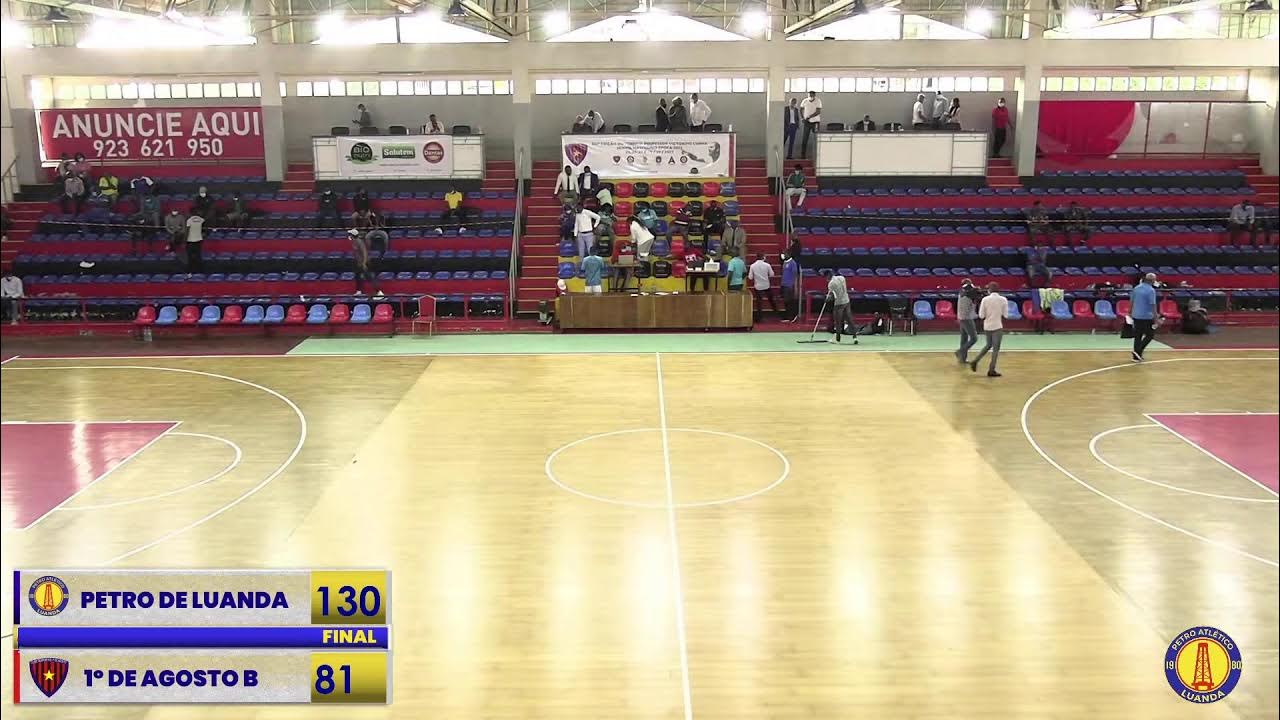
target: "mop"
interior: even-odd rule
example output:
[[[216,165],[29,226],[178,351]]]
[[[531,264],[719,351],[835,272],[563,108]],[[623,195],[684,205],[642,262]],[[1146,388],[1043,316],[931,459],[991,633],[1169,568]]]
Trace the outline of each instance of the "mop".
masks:
[[[796,341],[801,344],[818,343],[825,343],[828,341],[821,339],[815,339],[816,332],[820,324],[827,305],[827,299],[824,298],[824,302],[816,321],[810,336],[808,339],[800,339]]]

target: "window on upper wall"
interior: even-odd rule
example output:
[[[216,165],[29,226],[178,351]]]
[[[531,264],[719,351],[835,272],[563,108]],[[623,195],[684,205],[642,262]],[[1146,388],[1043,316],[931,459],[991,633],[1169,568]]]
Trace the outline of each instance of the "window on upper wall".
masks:
[[[583,94],[601,94],[601,80],[592,78],[583,80],[580,92]],[[571,80],[570,85],[571,91],[569,92],[574,93],[575,83]]]
[[[600,86],[600,92],[603,94],[618,94],[618,80],[613,78],[601,79]]]
[[[889,80],[889,91],[893,93],[900,93],[905,91],[906,87],[906,79],[899,77],[891,77]]]
[[[988,88],[988,78],[985,76],[976,76],[971,78],[971,88],[973,92],[986,92]]]
[[[119,84],[114,83],[106,85],[106,95],[107,99],[123,99],[122,89]]]
[[[872,91],[872,78],[866,77],[860,77],[856,79],[855,87],[857,92],[863,93]]]
[[[872,92],[881,93],[888,92],[889,86],[889,80],[885,77],[872,78]]]
[[[362,94],[365,96],[377,96],[381,93],[379,91],[380,89],[379,82],[375,81],[362,81]]]
[[[1111,78],[1110,84],[1113,91],[1127,91],[1129,88],[1129,76],[1116,76]]]
[[[1180,76],[1178,79],[1178,85],[1177,89],[1180,91],[1191,91],[1195,89],[1196,78],[1193,76]]]
[[[917,93],[921,91],[922,87],[922,79],[915,77],[907,78],[905,84],[906,91],[910,93]]]
[[[667,84],[668,92],[677,94],[685,92],[683,79],[676,78],[674,79],[668,79]]]
[[[1112,88],[1112,78],[1109,76],[1103,76],[1095,79],[1095,89],[1098,91],[1110,91]]]
[[[1230,77],[1230,90],[1246,90],[1248,85],[1247,77],[1243,75],[1239,75]]]
[[[313,96],[313,92],[312,83],[309,81],[297,81],[295,85],[295,89],[297,97],[309,97]]]
[[[414,95],[416,91],[414,81],[410,80],[397,80],[397,93],[400,95]]]
[[[494,94],[501,95],[508,95],[513,94],[513,85],[511,81],[507,80],[493,80]]]
[[[186,88],[187,98],[203,98],[204,94],[203,92],[204,88],[202,83],[187,83]]]
[[[385,80],[378,83],[379,87],[378,94],[385,96],[396,96],[398,93],[397,83],[393,80]]]
[[[1091,76],[1086,76],[1079,78],[1079,91],[1090,92],[1095,90],[1096,86],[1095,78]]]
[[[359,81],[345,81],[346,91],[346,96],[359,97],[363,95],[363,83]]]
[[[461,81],[453,80],[446,80],[447,94],[452,96],[462,95],[462,85]]]
[[[492,80],[481,80],[477,82],[478,95],[494,95],[494,84]]]
[[[219,84],[215,83],[206,83],[202,85],[202,92],[204,97],[209,98],[217,98],[221,97],[221,89]]]
[[[1063,78],[1059,77],[1050,77],[1048,78],[1044,78],[1045,84],[1043,90],[1050,92],[1057,92],[1063,90]]]
[[[734,93],[747,93],[751,92],[750,87],[750,79],[746,78],[735,78],[737,77],[731,79],[731,86],[730,91]]]
[[[97,100],[106,99],[106,86],[99,84],[90,85],[90,98]]]
[[[1224,91],[1228,90],[1228,78],[1225,76],[1215,76],[1212,78],[1211,89],[1214,91]]]
[[[159,99],[169,99],[172,97],[171,86],[167,83],[158,83],[154,85],[154,98]]]
[[[634,94],[636,91],[636,87],[637,81],[632,79],[622,78],[624,79],[619,79],[617,91],[621,94]]]
[[[971,92],[971,80],[969,76],[959,76],[955,78],[955,92]]]
[[[170,94],[173,99],[186,99],[188,96],[188,87],[186,84],[178,83],[172,83],[168,85]]]
[[[715,83],[715,92],[720,93],[730,93],[735,92],[734,87],[735,79],[729,78],[716,78]],[[746,81],[743,77],[743,92],[746,88]]]
[[[635,80],[635,94],[647,94],[651,92],[658,92],[649,79],[641,78]]]
[[[122,86],[122,95],[124,99],[137,99],[138,97],[139,87],[137,83],[127,83]]]
[[[1070,76],[1061,78],[1062,85],[1061,86],[1061,90],[1065,92],[1079,91],[1079,77]],[[1052,91],[1052,80],[1049,87]]]
[[[322,81],[314,81],[312,87],[314,96],[319,97],[326,97],[330,96],[330,88],[329,83]]]
[[[255,97],[253,82],[238,82],[235,84],[236,88],[236,94],[238,97],[247,98]]]
[[[951,76],[944,76],[940,78],[937,86],[940,91],[948,93],[955,91],[955,78]]]
[[[568,81],[568,90],[569,94],[585,94],[585,80],[581,78],[570,78]]]
[[[551,82],[551,93],[555,95],[562,95],[568,93],[568,81],[565,79],[553,79]]]

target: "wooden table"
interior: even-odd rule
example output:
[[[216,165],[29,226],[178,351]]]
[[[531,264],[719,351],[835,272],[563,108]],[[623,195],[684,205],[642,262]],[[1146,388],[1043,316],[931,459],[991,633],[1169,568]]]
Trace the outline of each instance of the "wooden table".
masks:
[[[620,293],[597,295],[573,293],[558,298],[557,315],[561,329],[703,329],[750,328],[752,324],[752,296],[748,293],[711,292],[694,294],[648,294]]]

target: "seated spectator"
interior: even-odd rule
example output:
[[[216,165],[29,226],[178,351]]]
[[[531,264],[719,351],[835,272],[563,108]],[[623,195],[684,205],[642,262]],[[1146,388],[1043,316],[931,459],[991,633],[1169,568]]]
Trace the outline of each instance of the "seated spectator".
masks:
[[[718,201],[711,200],[703,213],[704,241],[708,243],[713,235],[720,237],[722,240],[725,230],[726,215],[723,208]]]
[[[132,179],[129,184],[131,194],[138,196],[143,196],[152,194],[155,189],[155,182],[148,176],[142,175]]]
[[[1033,288],[1050,286],[1053,275],[1048,265],[1047,258],[1050,248],[1043,246],[1029,246],[1026,251],[1026,273],[1028,286]]]
[[[805,188],[806,180],[802,165],[796,164],[792,174],[787,177],[785,194],[789,205],[792,197],[798,198],[795,207],[801,207],[807,197]]]
[[[161,212],[161,205],[158,197],[152,194],[142,195],[139,201],[139,212],[150,226],[154,228],[158,228],[162,225]]]
[[[642,260],[648,257],[654,241],[654,236],[650,228],[638,216],[634,215],[629,220],[629,230],[631,241],[635,244],[637,256]]]
[[[669,114],[669,132],[674,133],[688,133],[690,129],[689,120],[687,110],[683,103],[682,97],[673,98]]]
[[[84,181],[79,175],[72,173],[63,180],[63,193],[60,199],[61,209],[64,214],[73,213],[77,215],[82,212],[85,200],[85,186]],[[71,210],[67,210],[70,205]]]
[[[441,218],[442,222],[447,222],[453,219],[460,225],[467,221],[468,210],[464,204],[464,194],[451,184],[449,192],[445,196],[445,200],[447,208]]]
[[[344,225],[338,207],[338,198],[330,188],[323,191],[318,199],[318,205],[317,222],[320,227],[328,227],[328,222],[332,219],[333,226],[341,229]]]
[[[579,200],[584,201],[589,198],[594,198],[600,190],[601,184],[598,174],[594,173],[589,166],[584,166],[583,171],[577,178],[577,184]]]
[[[73,173],[73,162],[66,152],[60,154],[60,159],[56,169],[57,180],[61,183],[65,178]]]
[[[119,197],[119,178],[113,174],[111,170],[107,168],[100,177],[97,184],[99,194],[107,203],[108,207],[114,209],[118,203]]]
[[[553,195],[557,196],[562,204],[573,204],[578,199],[577,186],[571,165],[565,165],[562,172],[557,177],[556,183],[553,191]]]
[[[0,281],[0,298],[3,298],[4,314],[9,320],[10,324],[17,324],[20,316],[20,302],[24,295],[24,287],[21,279],[6,269]]]
[[[352,248],[356,289],[356,295],[363,295],[366,283],[379,294],[382,294],[378,287],[375,274],[370,263],[370,255],[367,240],[361,231],[353,228],[348,233]]]
[[[71,171],[82,178],[87,184],[91,176],[91,164],[88,162],[83,153],[76,153],[71,167]]]
[[[1067,210],[1063,232],[1065,244],[1070,247],[1073,233],[1080,233],[1080,245],[1085,245],[1091,237],[1091,229],[1089,225],[1089,215],[1088,210],[1075,201],[1071,201]]]
[[[1250,243],[1256,245],[1257,239],[1257,222],[1256,211],[1251,202],[1246,198],[1232,207],[1229,214],[1228,223],[1231,244],[1238,244],[1238,239],[1241,232],[1248,230],[1250,234]]]
[[[648,230],[652,232],[657,228],[658,218],[655,211],[650,206],[646,206],[637,211],[635,216],[642,225]]]
[[[430,114],[427,122],[424,126],[424,132],[429,135],[447,134],[445,128],[442,122],[438,120],[437,116],[434,114]]]
[[[872,120],[870,115],[868,114],[861,120],[854,125],[854,130],[860,132],[874,132],[877,128],[876,123]]]
[[[353,211],[372,211],[371,200],[367,190],[362,186],[358,186],[356,191],[353,196],[352,201]]]
[[[138,244],[144,244],[147,253],[152,251],[152,245],[157,229],[154,225],[150,224],[146,216],[140,211],[128,217],[128,229],[131,251],[134,255],[138,254]]]
[[[600,238],[609,237],[610,248],[616,243],[617,235],[614,226],[615,219],[614,208],[611,203],[605,203],[600,206],[598,213],[600,220],[595,229],[596,238]]]
[[[192,203],[192,214],[200,216],[212,227],[216,220],[216,199],[210,194],[205,186],[200,186],[197,193]]]
[[[374,225],[365,235],[366,242],[370,250],[384,253],[389,250],[389,235],[386,229],[381,223],[379,218],[375,215]]]
[[[669,226],[666,238],[669,244],[676,233],[682,237],[685,244],[689,245],[689,228],[692,218],[686,206],[682,206],[677,212]]]
[[[1047,244],[1052,245],[1053,241],[1050,235],[1050,217],[1040,201],[1036,200],[1026,214],[1026,231],[1028,243],[1034,245],[1034,237],[1038,232]]]
[[[584,119],[584,123],[591,132],[596,133],[600,133],[604,131],[605,126],[605,122],[602,116],[595,109],[589,109]]]
[[[235,191],[232,196],[230,208],[226,214],[226,220],[229,227],[241,230],[249,226],[252,214],[248,207],[246,202],[239,191]]]
[[[172,208],[164,220],[164,228],[169,236],[168,251],[176,253],[180,244],[185,242],[186,227],[187,217],[180,212],[177,208]]]
[[[924,104],[925,98],[924,94],[918,94],[912,109],[912,121],[913,129],[917,131],[928,129],[930,124],[929,116],[926,113]]]

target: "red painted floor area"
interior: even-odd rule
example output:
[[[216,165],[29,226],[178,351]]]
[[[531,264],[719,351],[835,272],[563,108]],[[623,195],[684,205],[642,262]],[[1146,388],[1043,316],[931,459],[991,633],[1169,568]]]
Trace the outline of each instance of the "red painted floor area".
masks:
[[[1275,493],[1280,492],[1280,414],[1152,414],[1151,418],[1190,443]]]
[[[5,525],[12,528],[27,527],[76,494],[137,454],[177,424],[169,422],[7,423],[0,426],[0,495],[3,499]]]

